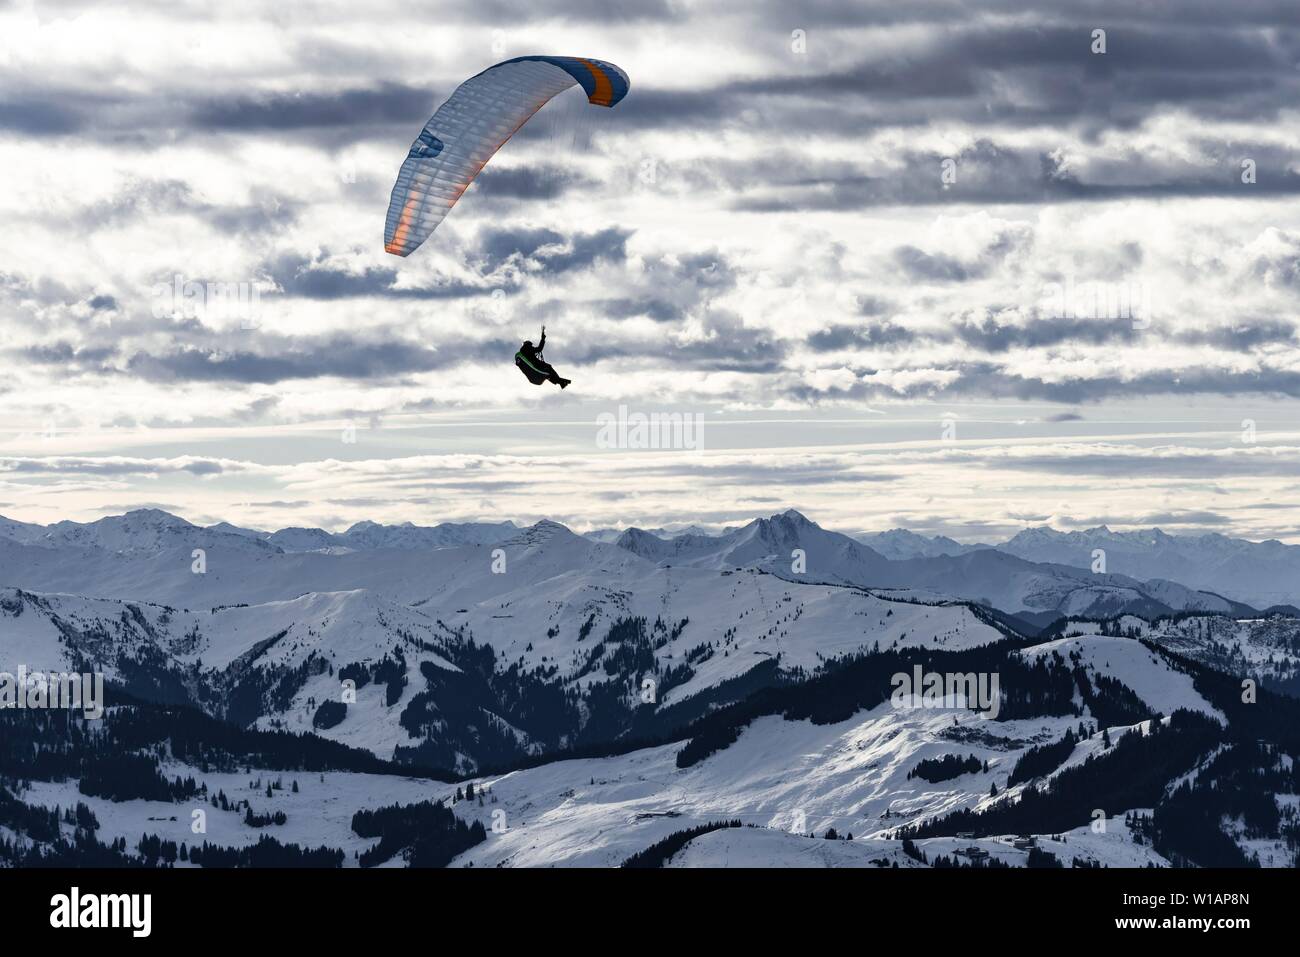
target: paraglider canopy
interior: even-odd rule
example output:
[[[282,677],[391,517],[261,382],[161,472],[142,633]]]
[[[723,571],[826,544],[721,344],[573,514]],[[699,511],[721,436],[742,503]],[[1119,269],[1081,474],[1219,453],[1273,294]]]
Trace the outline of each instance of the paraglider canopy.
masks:
[[[403,162],[392,192],[385,225],[385,250],[403,258],[420,246],[437,227],[487,162],[524,123],[554,96],[578,84],[594,106],[614,107],[629,91],[629,78],[619,67],[607,62],[587,58],[552,56],[522,56],[495,65],[462,83],[426,124]]]

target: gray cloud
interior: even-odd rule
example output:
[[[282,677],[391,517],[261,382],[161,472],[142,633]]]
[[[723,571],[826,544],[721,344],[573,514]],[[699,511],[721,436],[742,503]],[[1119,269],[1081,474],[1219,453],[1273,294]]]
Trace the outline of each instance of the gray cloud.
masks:
[[[552,275],[588,268],[601,261],[620,263],[626,258],[626,244],[631,235],[630,231],[612,227],[590,233],[576,233],[566,236],[547,228],[506,229],[492,227],[482,233],[474,258],[486,273],[496,273],[516,257],[543,267]]]
[[[1136,341],[1140,335],[1132,319],[1092,319],[1037,317],[1026,323],[1001,322],[993,315],[980,320],[958,321],[953,328],[958,339],[987,353],[1003,352],[1012,348],[1035,348],[1055,345],[1067,342],[1099,345],[1116,342],[1129,343]]]
[[[162,382],[184,381],[270,384],[286,380],[327,377],[384,380],[407,374],[433,370],[465,359],[465,350],[444,353],[419,343],[394,340],[370,342],[340,335],[313,340],[300,338],[284,343],[282,348],[262,353],[245,350],[228,351],[212,347],[187,347],[159,354],[135,353],[126,363],[127,370],[145,379]],[[501,349],[514,347],[503,343]]]
[[[919,337],[907,329],[888,321],[867,323],[860,325],[837,324],[811,334],[806,342],[809,348],[820,352],[862,348],[878,348],[909,344]]]
[[[1260,346],[1275,344],[1288,344],[1296,339],[1296,326],[1289,322],[1271,319],[1243,322],[1235,326],[1207,329],[1181,330],[1174,335],[1175,340],[1193,345],[1208,345],[1216,348],[1240,352],[1250,352]]]
[[[1212,480],[1221,478],[1263,476],[1289,477],[1295,475],[1298,464],[1294,455],[1267,454],[1263,455],[1238,454],[1230,455],[1180,450],[1172,453],[1134,448],[1105,452],[1087,452],[1062,456],[1034,455],[984,459],[984,464],[991,468],[1035,471],[1061,475],[1126,477],[1141,476]],[[1136,524],[1159,524],[1153,520],[1144,520]]]
[[[292,93],[217,97],[191,104],[189,124],[207,130],[232,131],[273,131],[279,133],[307,128],[336,127],[359,129],[392,123],[407,123],[417,116],[415,132],[437,105],[428,89],[393,83],[381,83],[373,88],[353,89],[324,93],[313,90],[297,90]]]
[[[13,473],[43,475],[64,475],[73,474],[107,476],[143,476],[181,472],[197,476],[217,475],[229,471],[243,471],[243,466],[239,463],[206,458],[188,457],[173,459],[148,459],[124,457],[76,457],[67,456],[38,458],[0,458],[0,473]]]
[[[1186,511],[1158,511],[1135,514],[1108,514],[1100,516],[1063,518],[1057,520],[1065,527],[1086,529],[1101,526],[1143,526],[1147,527],[1170,526],[1230,526],[1233,520],[1228,516],[1208,510],[1188,510]]]
[[[982,273],[981,268],[974,271],[954,258],[940,253],[931,254],[909,245],[897,248],[894,252],[894,260],[907,276],[916,279],[939,281],[964,281]]]
[[[501,168],[488,165],[476,180],[474,188],[480,201],[503,200],[502,207],[513,210],[516,203],[552,201],[574,190],[591,190],[596,184],[595,180],[575,170],[555,165]]]

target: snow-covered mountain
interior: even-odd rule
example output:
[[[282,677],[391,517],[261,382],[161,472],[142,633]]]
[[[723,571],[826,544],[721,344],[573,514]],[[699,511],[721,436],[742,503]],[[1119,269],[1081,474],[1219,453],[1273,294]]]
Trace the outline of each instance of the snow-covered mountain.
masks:
[[[338,536],[319,528],[299,527],[286,527],[266,536],[266,540],[281,550],[287,552],[337,551],[346,548],[338,543]]]
[[[971,551],[989,547],[984,545],[965,545],[945,536],[926,537],[899,527],[887,531],[857,536],[857,539],[890,560],[903,560],[911,558],[959,555]]]
[[[5,538],[20,542],[29,542],[37,540],[45,534],[45,526],[17,521],[0,516],[0,538]]]
[[[411,550],[475,544],[491,544],[507,540],[518,532],[518,527],[511,521],[496,523],[445,523],[430,527],[414,525],[410,522],[394,526],[364,521],[355,524],[336,538],[338,544],[354,548],[381,549],[404,549]]]
[[[255,535],[225,524],[208,528],[197,526],[179,517],[158,509],[139,509],[122,515],[110,516],[88,523],[63,521],[45,527],[4,521],[0,526],[0,536],[16,542],[52,548],[93,549],[111,553],[146,553],[169,549],[222,548],[265,554],[276,552],[276,548]]]
[[[1206,614],[1160,618],[1150,621],[1130,616],[1111,621],[1065,620],[1053,628],[1053,633],[1063,636],[1107,634],[1132,638],[1144,638],[1222,672],[1254,678],[1263,685],[1291,695],[1300,696],[1300,618],[1277,615],[1266,617],[1239,619],[1221,615]]]
[[[1167,581],[1144,582],[1118,574],[1100,574],[1071,566],[1036,563],[989,548],[892,560],[851,537],[824,529],[794,510],[750,523],[726,535],[711,537],[687,535],[667,540],[638,529],[628,529],[616,544],[648,560],[667,565],[716,568],[755,567],[789,579],[844,583],[873,588],[904,589],[933,596],[978,601],[1012,614],[1029,613],[1028,620],[1044,623],[1060,615],[1110,616],[1130,612],[1150,617],[1172,611],[1192,610],[1247,614],[1252,609],[1212,593],[1195,591]]]
[[[1062,532],[1044,526],[1024,530],[996,548],[1028,560],[1091,567],[1096,549],[1104,550],[1107,571],[1145,579],[1169,579],[1194,589],[1207,589],[1262,609],[1280,604],[1300,604],[1300,546],[1287,545],[1275,540],[1253,542],[1212,533],[1201,535],[1170,535],[1157,528],[1117,533],[1104,525],[1080,531]]]
[[[678,523],[659,528],[644,530],[657,537],[665,540],[686,536],[711,537],[727,534],[735,530],[732,526],[716,529],[697,524],[684,524]],[[604,543],[613,543],[629,529],[602,528],[584,532],[584,537]]]
[[[1233,751],[1263,747],[1223,732],[1236,721],[1233,683],[1226,693],[1136,639],[1082,634],[1018,649],[1005,642],[956,652],[950,667],[996,667],[1008,682],[1007,713],[996,716],[960,707],[899,707],[888,699],[885,677],[910,656],[934,653],[920,644],[881,664],[832,665],[808,683],[788,685],[772,701],[705,714],[682,739],[539,763],[447,784],[326,768],[317,776],[250,755],[233,774],[211,756],[202,766],[178,756],[159,766],[166,777],[193,778],[213,794],[232,795],[247,803],[247,811],[211,812],[210,837],[223,846],[250,847],[268,832],[248,816],[286,815],[272,835],[303,847],[325,846],[372,854],[379,845],[354,831],[355,813],[393,803],[443,802],[463,822],[481,825],[482,836],[454,855],[453,866],[610,866],[658,852],[672,866],[925,866],[940,859],[968,865],[985,854],[1009,866],[1025,866],[1033,853],[1061,862],[1122,867],[1217,862],[1226,849],[1171,822],[1192,783],[1208,788],[1216,807],[1233,807],[1240,794],[1254,800],[1260,787],[1276,788],[1282,827],[1294,819],[1289,757],[1265,747],[1251,762],[1244,792]],[[114,800],[38,773],[23,799],[36,806],[84,802],[103,828],[103,841],[153,832],[179,840],[165,825],[175,805],[156,799]],[[1295,858],[1281,832],[1259,827],[1241,833],[1216,819],[1200,826],[1226,829],[1233,853],[1271,866],[1290,866]],[[389,683],[371,681],[358,691],[379,708]],[[1265,726],[1286,735],[1286,728],[1266,712],[1277,704],[1265,700]],[[313,597],[340,613],[349,599]],[[1097,828],[1093,806],[1107,808],[1106,828]],[[1131,770],[1135,762],[1145,769],[1138,786]],[[1069,680],[1061,698],[1054,673]],[[254,642],[232,661],[258,651]],[[740,826],[716,831],[722,821]]]
[[[714,536],[686,533],[667,539],[633,528],[624,532],[613,546],[593,540],[546,521],[523,531],[509,523],[432,526],[358,524],[340,535],[316,529],[284,529],[264,537],[220,527],[202,528],[163,512],[140,511],[84,525],[58,523],[24,541],[0,537],[0,584],[36,591],[123,598],[189,608],[289,600],[307,593],[364,589],[403,605],[444,598],[461,590],[472,597],[494,592],[483,581],[516,581],[516,575],[485,578],[498,548],[508,568],[522,557],[525,568],[617,579],[622,575],[644,576],[648,565],[674,569],[723,570],[758,569],[792,582],[855,585],[931,602],[950,600],[974,601],[1040,626],[1062,616],[1105,617],[1128,613],[1154,618],[1183,610],[1249,617],[1255,609],[1169,580],[1145,581],[1068,566],[1036,563],[994,549],[976,549],[959,554],[891,560],[850,537],[824,529],[792,510]],[[548,542],[545,562],[535,562],[536,546],[544,538]],[[204,552],[196,565],[195,548]]]
[[[263,553],[355,549],[429,549],[468,544],[489,544],[507,539],[519,530],[513,522],[483,523],[445,523],[434,526],[418,526],[409,522],[390,526],[363,520],[337,535],[321,529],[290,527],[272,533],[221,522],[203,528],[160,509],[140,509],[86,523],[64,521],[45,526],[0,517],[0,539],[52,548],[93,548],[116,553],[148,552],[172,548],[246,548]]]
[[[675,569],[655,565],[620,548],[592,542],[545,521],[496,546],[475,545],[414,554],[393,550],[338,554],[280,554],[269,560],[237,562],[223,575],[227,553],[210,556],[207,572],[194,574],[185,553],[138,559],[118,554],[100,565],[76,561],[36,567],[34,574],[60,572],[67,593],[130,583],[135,600],[85,598],[15,589],[1,593],[0,624],[16,639],[0,649],[0,666],[54,668],[85,660],[112,676],[133,675],[148,664],[153,680],[186,683],[196,701],[221,701],[235,679],[262,689],[243,703],[263,726],[310,730],[318,707],[337,687],[337,669],[396,659],[388,684],[414,690],[389,693],[382,708],[364,703],[321,733],[392,758],[397,747],[423,747],[429,739],[411,708],[428,666],[454,671],[478,669],[472,680],[489,687],[501,670],[575,700],[544,721],[510,720],[500,692],[487,687],[454,687],[461,679],[444,676],[444,693],[473,697],[500,721],[522,751],[614,736],[633,715],[646,677],[656,683],[656,701],[667,706],[702,701],[758,670],[767,681],[779,674],[814,670],[827,660],[876,648],[970,648],[1003,640],[1006,634],[965,605],[908,604],[841,587],[788,582],[753,570]],[[463,767],[509,756],[510,748],[496,738],[479,751],[471,741],[458,745]],[[605,730],[590,723],[578,704],[595,693],[603,695],[616,720]],[[162,566],[172,570],[149,587],[145,584]],[[468,731],[451,728],[439,724],[443,738]],[[331,589],[349,576],[356,589]],[[54,554],[30,545],[23,553]],[[436,694],[429,704],[447,710]]]
[[[1104,551],[1108,571],[1143,581],[1166,579],[1195,590],[1207,590],[1261,609],[1277,605],[1300,605],[1300,547],[1271,540],[1256,542],[1217,534],[1173,535],[1156,528],[1117,532],[1103,526],[1067,532],[1043,526],[1025,529],[1003,543],[964,544],[943,536],[928,537],[903,529],[855,536],[859,540],[891,560],[961,554],[993,548],[1033,562],[1091,569],[1098,549]]]
[[[204,529],[163,513],[135,513],[87,525],[12,526],[0,540],[0,671],[101,670],[111,684],[104,733],[78,741],[84,753],[70,766],[46,725],[14,725],[27,743],[0,751],[1,773],[33,783],[16,798],[33,806],[86,802],[106,840],[165,831],[173,779],[200,781],[210,795],[242,793],[234,811],[213,810],[224,846],[251,848],[268,831],[303,847],[326,845],[370,863],[412,856],[429,823],[400,843],[360,836],[355,812],[439,799],[466,825],[453,853],[457,865],[617,864],[634,857],[686,866],[795,862],[857,867],[993,860],[1022,867],[1032,853],[1114,866],[1294,862],[1284,834],[1300,806],[1288,768],[1300,753],[1293,693],[1300,653],[1298,619],[1261,616],[1170,580],[1143,581],[1028,560],[989,548],[895,560],[790,510],[714,536],[691,531],[668,538],[629,528],[611,545],[545,521],[529,526],[356,526],[340,536],[305,528],[266,533],[223,524]],[[890,695],[899,674],[930,673],[999,680],[995,710],[969,700],[900,704]],[[1234,826],[1234,798],[1265,786],[1277,794],[1277,821]],[[1042,634],[988,608],[1071,617]],[[1201,800],[1225,811],[1193,827],[1186,818]],[[1260,678],[1260,701],[1243,707],[1240,680]],[[1111,815],[1105,833],[1089,827],[1095,807]],[[1221,836],[1188,843],[1197,826]],[[1014,835],[1038,834],[1035,851]]]
[[[1300,546],[1248,542],[1217,535],[1171,536],[1157,530],[1115,534],[1104,527],[1066,534],[1046,528],[1027,529],[1002,545],[965,545],[943,536],[926,537],[901,529],[854,538],[824,529],[792,510],[738,526],[716,529],[681,523],[658,529],[595,530],[582,537],[600,544],[614,544],[657,563],[717,568],[758,567],[788,577],[795,548],[805,552],[806,580],[837,581],[872,587],[910,589],[989,603],[1008,613],[1029,612],[1030,620],[1046,621],[1056,614],[1105,615],[1131,611],[1151,617],[1166,611],[1208,611],[1234,615],[1300,600]],[[466,546],[503,544],[519,533],[511,521],[384,525],[362,520],[340,534],[317,528],[290,527],[267,533],[222,522],[204,528],[161,510],[143,509],[89,523],[63,522],[43,526],[0,518],[0,544],[36,545],[48,549],[90,549],[117,555],[145,556],[199,549],[221,553],[340,555],[356,551],[420,552]],[[1105,551],[1107,575],[1091,572],[1097,548]],[[37,582],[8,578],[6,582],[48,591]],[[351,587],[349,581],[329,585],[330,590]],[[119,590],[96,591],[92,594],[122,595]],[[1008,563],[991,552],[1018,559]]]
[[[355,523],[343,533],[334,534],[318,528],[289,527],[266,535],[266,540],[286,552],[365,550],[374,549],[423,550],[470,544],[490,544],[508,539],[519,530],[513,522],[487,523],[445,523],[434,526],[418,526],[409,522],[398,525],[385,525],[369,521]]]

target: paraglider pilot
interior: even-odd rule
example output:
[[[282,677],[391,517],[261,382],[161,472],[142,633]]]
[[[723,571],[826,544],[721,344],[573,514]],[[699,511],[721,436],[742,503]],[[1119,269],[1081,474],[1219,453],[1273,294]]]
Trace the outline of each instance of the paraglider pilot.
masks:
[[[560,377],[554,368],[544,360],[542,354],[546,338],[545,329],[543,325],[541,336],[536,346],[529,340],[524,341],[515,357],[516,364],[532,384],[539,385],[548,381],[559,385],[561,389],[565,389],[572,380]]]

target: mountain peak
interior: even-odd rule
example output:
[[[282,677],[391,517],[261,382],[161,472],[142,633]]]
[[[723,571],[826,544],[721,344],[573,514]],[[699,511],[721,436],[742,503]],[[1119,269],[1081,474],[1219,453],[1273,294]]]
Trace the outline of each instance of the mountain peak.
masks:
[[[765,535],[771,532],[776,532],[785,537],[796,536],[802,532],[810,530],[821,530],[819,526],[795,509],[788,509],[783,512],[774,514],[767,518],[756,518],[748,527],[755,530],[759,535]]]
[[[575,539],[579,537],[564,525],[549,519],[542,519],[530,526],[522,528],[510,541],[531,545],[539,545],[555,541],[560,541],[571,538]]]
[[[543,531],[551,533],[562,532],[572,534],[572,532],[564,525],[549,519],[541,519],[533,525],[529,527],[529,530]]]
[[[269,533],[254,529],[238,526],[226,521],[222,521],[206,527],[208,531],[223,533],[242,535],[251,537],[262,538],[269,537]]]
[[[130,510],[119,516],[108,516],[98,522],[109,522],[115,519],[128,520],[133,523],[148,522],[180,527],[196,527],[186,520],[162,509],[149,507]]]
[[[1015,543],[1020,544],[1034,542],[1056,541],[1065,537],[1064,533],[1045,525],[1040,526],[1030,526],[1023,529],[1010,539],[1007,544]]]
[[[912,541],[924,540],[924,537],[914,532],[904,528],[896,527],[877,534],[879,539]]]

